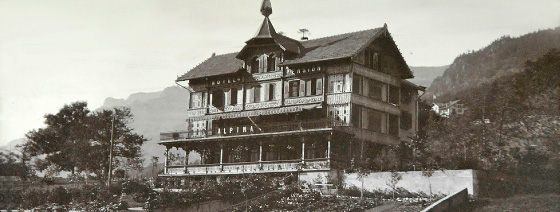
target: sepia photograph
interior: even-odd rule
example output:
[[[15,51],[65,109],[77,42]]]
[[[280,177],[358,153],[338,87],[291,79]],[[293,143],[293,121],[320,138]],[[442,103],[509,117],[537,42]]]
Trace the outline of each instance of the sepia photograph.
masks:
[[[164,0],[0,0],[0,211],[59,212],[73,211],[238,212],[284,211],[381,212],[447,212],[560,211],[560,0],[345,0]]]

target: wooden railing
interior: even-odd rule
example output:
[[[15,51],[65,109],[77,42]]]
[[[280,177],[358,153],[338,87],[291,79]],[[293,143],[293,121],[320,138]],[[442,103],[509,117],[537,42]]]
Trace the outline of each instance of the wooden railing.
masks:
[[[187,165],[189,166],[179,165],[167,166],[167,170],[166,175],[199,175],[232,174],[259,173],[289,172],[305,171],[328,170],[330,167],[329,160],[325,158],[320,158],[318,159],[307,159],[303,161],[299,160],[268,161],[254,162],[230,163],[220,164]]]
[[[253,132],[249,132],[251,134],[270,133],[277,132],[294,131],[298,131],[316,129],[330,128],[334,126],[346,126],[348,124],[337,121],[322,119],[318,120],[291,122],[260,124],[257,129],[257,127],[253,127]],[[233,132],[226,133],[226,134],[218,132],[219,129],[207,130],[186,131],[172,132],[168,132],[160,133],[160,141],[178,140],[191,139],[196,138],[215,137],[230,136],[244,134],[249,134],[246,132],[242,132],[242,130],[236,130],[248,126],[231,126]]]
[[[347,93],[339,93],[327,94],[327,104],[342,104],[349,103],[351,98],[351,93],[349,92],[345,92]]]

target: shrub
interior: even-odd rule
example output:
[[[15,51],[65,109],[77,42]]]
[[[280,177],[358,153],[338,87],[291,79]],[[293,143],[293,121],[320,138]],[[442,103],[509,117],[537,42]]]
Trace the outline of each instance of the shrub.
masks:
[[[61,186],[59,186],[51,191],[50,195],[48,196],[48,200],[50,203],[54,203],[62,205],[66,205],[70,203],[72,200],[72,196],[67,190],[67,189]]]

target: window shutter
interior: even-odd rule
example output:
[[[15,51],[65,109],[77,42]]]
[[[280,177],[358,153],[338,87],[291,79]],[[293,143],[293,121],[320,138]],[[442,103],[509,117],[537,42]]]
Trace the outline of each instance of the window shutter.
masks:
[[[289,87],[289,83],[290,85],[289,81],[284,81],[284,98],[288,98],[289,96],[289,90],[290,92]]]
[[[246,102],[248,103],[252,103],[253,101],[253,88],[251,87],[247,87],[246,90],[247,95],[246,96]]]
[[[329,81],[328,88],[328,92],[330,93],[334,93],[334,89],[335,85],[334,80],[335,82],[334,77],[335,79],[334,75],[330,75],[332,76],[328,76],[328,83]]]
[[[316,83],[316,94],[318,95],[322,95],[323,91],[322,78],[318,78]]]
[[[269,88],[268,90],[269,85],[268,84],[264,84],[263,87],[263,92],[264,96],[263,97],[263,101],[269,101]]]
[[[304,80],[300,80],[300,88],[299,95],[300,97],[305,96],[305,85],[306,85]]]
[[[312,79],[308,80],[306,80],[306,88],[307,86],[306,91],[306,96],[311,96],[311,87],[312,87],[311,85]]]
[[[351,90],[351,83],[352,85],[351,75],[349,74],[345,74],[344,86],[345,84],[344,92],[350,92]]]
[[[277,99],[276,96],[276,84],[272,83],[270,84],[269,85],[269,100],[273,100]]]
[[[253,88],[254,90],[254,101],[255,103],[260,102],[261,102],[261,87],[258,85],[257,85]]]
[[[231,98],[230,93],[231,95],[231,90],[229,89],[225,90],[224,91],[225,105],[230,105],[231,103]]]

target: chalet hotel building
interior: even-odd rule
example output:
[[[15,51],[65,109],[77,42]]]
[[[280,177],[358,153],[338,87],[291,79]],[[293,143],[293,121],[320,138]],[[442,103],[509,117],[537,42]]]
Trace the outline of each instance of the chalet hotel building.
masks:
[[[269,1],[265,0],[261,8],[264,19],[255,36],[249,39],[239,52],[212,56],[180,77],[175,81],[185,83],[190,92],[188,116],[185,131],[161,132],[159,144],[166,147],[165,171],[160,176],[178,177],[299,172],[301,176],[315,176],[319,173],[328,174],[339,173],[366,159],[389,158],[394,154],[388,148],[412,136],[417,129],[417,107],[418,91],[424,89],[406,80],[414,77],[389,32],[387,26],[310,40],[296,40],[277,33],[268,17],[273,12]],[[187,157],[179,164],[169,164],[167,155],[172,147],[185,151]],[[200,164],[190,165],[187,156],[192,150],[200,154]]]

